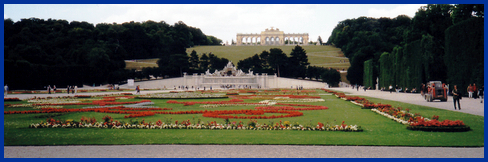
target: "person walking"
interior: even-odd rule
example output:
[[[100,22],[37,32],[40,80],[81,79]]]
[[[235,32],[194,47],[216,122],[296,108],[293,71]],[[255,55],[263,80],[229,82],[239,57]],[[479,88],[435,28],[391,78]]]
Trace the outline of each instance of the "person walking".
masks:
[[[6,97],[8,93],[9,88],[7,84],[4,86],[4,96]]]
[[[468,84],[470,85],[467,87],[468,94],[468,98],[472,98],[473,91],[472,90],[472,84]]]
[[[136,87],[136,94],[140,94],[140,89],[139,85],[137,86]]]
[[[420,90],[421,92],[421,96],[425,96],[424,95],[426,91],[426,86],[423,82],[421,85],[421,90]]]
[[[54,84],[53,89],[53,94],[57,93],[56,92],[56,86]]]
[[[74,91],[75,95],[77,92],[77,88],[78,88],[76,84],[74,87]]]
[[[458,91],[457,86],[458,85],[454,85],[454,89],[452,90],[453,98],[454,108],[456,111],[456,103],[457,101],[459,110],[461,110],[460,101],[461,98],[462,100],[462,96],[461,93]]]
[[[48,94],[51,94],[51,86],[49,84],[47,88]]]
[[[478,88],[478,95],[480,99],[480,103],[483,103],[484,95],[484,89],[483,91],[484,87],[483,85],[479,90]]]
[[[69,94],[70,90],[70,86],[68,84],[67,89],[67,94]]]
[[[475,83],[474,82],[472,88],[473,96],[471,96],[475,99],[479,98],[477,96],[477,88]]]
[[[393,89],[392,85],[390,83],[389,89],[390,93],[392,93]]]

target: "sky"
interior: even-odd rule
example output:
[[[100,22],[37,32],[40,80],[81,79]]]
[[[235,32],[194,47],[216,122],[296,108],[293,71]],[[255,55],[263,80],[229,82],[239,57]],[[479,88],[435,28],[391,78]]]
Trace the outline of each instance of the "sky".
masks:
[[[326,42],[335,26],[341,21],[348,19],[353,19],[362,16],[377,18],[384,17],[394,18],[400,15],[414,16],[416,11],[422,6],[427,6],[424,4],[4,4],[4,19],[10,18],[15,22],[21,19],[33,17],[43,19],[54,19],[72,21],[85,21],[95,25],[101,23],[116,23],[120,24],[131,21],[140,22],[151,20],[157,22],[163,21],[172,25],[179,21],[183,21],[186,25],[198,28],[206,35],[214,36],[222,40],[223,43],[235,41],[237,33],[249,34],[252,33],[260,33],[266,29],[272,27],[277,28],[285,33],[308,33],[311,41],[316,42],[319,36]]]

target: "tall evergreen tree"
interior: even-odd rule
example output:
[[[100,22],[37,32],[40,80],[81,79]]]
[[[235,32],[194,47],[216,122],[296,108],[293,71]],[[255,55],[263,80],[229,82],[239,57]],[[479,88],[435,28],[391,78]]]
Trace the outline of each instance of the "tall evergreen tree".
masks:
[[[200,66],[201,70],[206,71],[208,68],[209,70],[209,63],[210,65],[209,60],[209,58],[206,53],[203,53],[201,57],[200,58]]]
[[[309,64],[310,66],[310,63],[308,61],[308,57],[305,50],[300,46],[298,46],[297,44],[290,54],[291,56],[289,59],[289,66],[294,70],[290,70],[289,73],[291,73],[293,77],[305,77],[306,73],[306,69]]]
[[[190,54],[190,61],[189,59],[190,65],[190,69],[194,70],[198,70],[199,69],[199,65],[200,63],[199,58],[196,51],[194,49]]]
[[[284,52],[279,48],[271,48],[269,54],[268,59],[268,63],[271,68],[276,72],[278,77],[280,77],[281,76],[280,69],[284,69],[282,68],[288,66],[288,58]]]

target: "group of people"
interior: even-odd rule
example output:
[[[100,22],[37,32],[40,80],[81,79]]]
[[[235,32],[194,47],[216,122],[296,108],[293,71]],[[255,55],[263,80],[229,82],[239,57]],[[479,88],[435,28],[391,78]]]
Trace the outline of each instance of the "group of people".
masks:
[[[77,92],[78,87],[75,85],[73,86],[69,86],[68,84],[67,88],[67,92],[69,95],[71,89],[72,94],[76,94]]]
[[[57,90],[56,85],[52,85],[54,86],[52,88],[49,84],[47,87],[48,94],[51,94],[51,90],[54,95],[56,91]]]
[[[468,98],[472,98],[475,99],[480,98],[480,103],[483,103],[484,95],[484,86],[478,89],[475,83],[472,84],[471,84],[467,87],[468,97]],[[457,109],[461,110],[460,102],[460,98],[461,100],[463,95],[461,94],[457,88],[457,85],[454,85],[454,89],[452,91],[454,107],[455,111]],[[456,108],[456,104],[457,102],[457,106]]]
[[[75,85],[69,86],[71,85],[67,85],[67,93],[69,94],[71,90],[72,95],[73,94],[77,93],[77,91],[78,87]],[[52,94],[51,93],[55,94],[57,89],[55,84],[54,86],[53,84],[53,87],[52,87],[49,85],[46,87],[47,89],[48,94]]]
[[[468,97],[468,98],[472,98],[476,99],[479,98],[483,99],[483,92],[484,94],[483,89],[484,87],[483,86],[480,88],[479,89],[477,88],[475,83],[472,84],[471,84],[467,87]]]
[[[391,94],[393,90],[397,91],[395,92],[398,93],[403,89],[397,85],[396,84],[395,88],[394,90],[392,84],[391,86],[390,84],[389,89],[389,90]],[[408,88],[406,88],[405,93],[407,89]]]

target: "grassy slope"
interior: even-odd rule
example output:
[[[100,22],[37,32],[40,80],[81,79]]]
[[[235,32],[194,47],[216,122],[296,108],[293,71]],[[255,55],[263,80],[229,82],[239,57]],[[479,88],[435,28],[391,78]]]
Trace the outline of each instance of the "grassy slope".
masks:
[[[329,110],[302,111],[304,116],[292,118],[272,119],[259,119],[258,123],[264,123],[284,121],[297,122],[303,125],[310,122],[314,124],[321,122],[335,124],[340,124],[343,120],[349,125],[358,125],[364,128],[364,132],[334,132],[312,131],[267,131],[261,130],[257,131],[241,130],[175,130],[171,129],[155,130],[138,129],[118,130],[86,128],[78,129],[54,129],[50,128],[40,129],[31,129],[27,128],[30,123],[37,123],[46,119],[34,118],[37,114],[4,115],[4,145],[100,145],[123,144],[286,144],[309,145],[370,145],[393,146],[484,146],[484,117],[420,106],[378,99],[370,98],[371,101],[391,104],[397,107],[410,108],[412,113],[419,113],[426,117],[439,114],[440,119],[462,120],[473,129],[468,132],[427,132],[407,130],[405,126],[372,112],[330,95],[324,95],[325,102],[305,104],[316,104],[328,106]],[[144,118],[146,122],[150,121],[155,122],[160,119],[164,122],[168,118],[173,118],[172,121],[192,120],[213,121],[223,123],[223,119],[205,118],[198,114],[188,115],[157,115]],[[105,115],[109,115],[118,120],[130,121],[119,114],[87,113],[71,113],[59,117],[63,119],[72,119],[79,120],[81,116],[94,117],[99,121]],[[200,105],[186,106],[171,104],[166,104],[166,100],[153,100],[158,107],[172,107],[173,111],[184,110],[201,110]],[[214,108],[212,109],[253,109],[253,106],[234,106],[236,107]],[[5,108],[5,110],[23,110],[18,108]],[[208,101],[214,101],[220,99],[209,99]],[[246,123],[250,120],[242,119]]]
[[[295,46],[198,46],[186,49],[188,54],[195,50],[200,57],[204,53],[212,53],[221,58],[227,58],[235,64],[241,60],[252,56],[255,54],[259,54],[263,51],[268,51],[272,48],[281,48],[288,56],[294,47]],[[337,48],[330,46],[301,46],[307,51],[308,59],[312,66],[329,67],[339,69],[347,69],[350,65],[347,58],[343,56],[342,52]],[[126,62],[126,69],[136,69],[140,70],[144,67],[155,67],[157,59],[148,59],[144,60],[138,60],[138,62]],[[340,60],[344,61],[341,64]]]
[[[256,54],[259,54],[263,51],[268,51],[272,48],[280,48],[289,56],[292,50],[296,46],[198,46],[187,49],[187,53],[191,53],[194,49],[200,56],[204,53],[212,53],[219,57],[227,58],[228,59],[235,63],[239,61],[252,56]],[[308,56],[308,59],[311,64],[317,66],[339,68],[343,68],[347,69],[350,65],[349,63],[340,63],[340,60],[344,60],[348,61],[347,57],[344,57],[340,49],[330,46],[301,46],[305,49]]]

